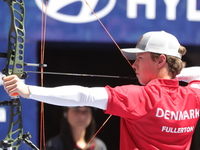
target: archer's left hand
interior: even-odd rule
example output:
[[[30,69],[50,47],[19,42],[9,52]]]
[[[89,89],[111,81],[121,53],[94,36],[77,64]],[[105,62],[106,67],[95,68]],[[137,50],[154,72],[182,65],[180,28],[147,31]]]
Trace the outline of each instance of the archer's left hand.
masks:
[[[18,93],[21,97],[26,98],[28,98],[30,95],[30,93],[28,85],[25,84],[22,80],[17,77],[19,76],[13,75],[9,75],[11,76],[6,76],[2,78],[4,86],[4,88],[9,95],[10,96],[11,96],[15,93]]]

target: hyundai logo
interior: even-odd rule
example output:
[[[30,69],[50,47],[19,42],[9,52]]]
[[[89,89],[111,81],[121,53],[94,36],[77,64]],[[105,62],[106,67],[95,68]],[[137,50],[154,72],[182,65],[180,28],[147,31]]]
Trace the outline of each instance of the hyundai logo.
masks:
[[[110,13],[113,9],[116,3],[116,0],[104,0],[106,3],[104,7],[100,9],[96,10],[95,10],[98,5],[102,0],[59,0],[49,0],[49,2],[47,8],[47,15],[55,19],[63,22],[72,23],[86,23],[91,22],[97,20],[97,19],[93,13],[92,14],[91,8],[93,11],[94,9],[96,14],[100,19],[104,17]],[[45,9],[42,8],[47,6],[46,5],[42,0],[41,0],[35,0],[37,6],[45,13]],[[72,14],[64,13],[65,8],[67,12],[67,8],[77,13],[76,14]],[[77,9],[77,5],[81,7],[79,7]]]

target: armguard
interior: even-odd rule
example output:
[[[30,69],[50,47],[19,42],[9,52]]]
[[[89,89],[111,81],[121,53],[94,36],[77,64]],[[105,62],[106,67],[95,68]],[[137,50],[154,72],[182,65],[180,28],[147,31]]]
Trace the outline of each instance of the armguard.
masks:
[[[91,88],[73,85],[69,85],[71,86],[62,86],[51,88],[41,87],[33,86],[29,86],[30,92],[31,93],[29,98],[32,99],[42,102],[54,105],[63,106],[88,106],[95,107],[101,109],[106,110],[107,106],[108,99],[108,95],[106,89],[103,87],[95,87]]]

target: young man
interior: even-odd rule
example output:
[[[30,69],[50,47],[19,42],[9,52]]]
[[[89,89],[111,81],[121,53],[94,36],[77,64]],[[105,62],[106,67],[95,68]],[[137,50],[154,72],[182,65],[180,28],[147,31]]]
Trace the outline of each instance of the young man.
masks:
[[[113,88],[108,86],[104,87],[98,87],[90,88],[78,86],[66,86],[51,88],[38,87],[34,86],[29,86],[25,84],[14,75],[3,78],[4,87],[10,96],[16,92],[23,97],[33,99],[54,105],[69,106],[90,106],[99,108],[103,110],[108,114],[112,114],[121,117],[120,128],[120,150],[146,150],[144,149],[152,150],[156,149],[171,150],[188,150],[190,147],[192,136],[199,117],[200,101],[200,81],[197,80],[189,83],[188,86],[183,87],[179,86],[179,82],[175,78],[181,71],[184,66],[184,62],[181,61],[181,56],[186,53],[186,49],[180,45],[177,39],[172,35],[163,31],[156,31],[154,32],[149,32],[143,35],[138,42],[136,48],[130,49],[122,49],[125,56],[129,59],[136,59],[132,66],[135,71],[139,81],[144,86],[132,85],[126,85]],[[183,79],[189,81],[197,79],[200,75],[194,76],[190,76],[190,72],[193,75],[195,68],[187,68],[184,73],[178,76],[179,80]],[[189,69],[189,75],[187,75],[187,69]]]

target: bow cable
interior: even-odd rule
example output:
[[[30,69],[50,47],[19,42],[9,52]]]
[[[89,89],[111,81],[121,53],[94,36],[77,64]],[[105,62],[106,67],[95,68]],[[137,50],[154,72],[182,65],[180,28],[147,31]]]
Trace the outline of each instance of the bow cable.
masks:
[[[41,46],[40,63],[43,64],[44,64],[44,56],[45,48],[46,32],[46,24],[47,12],[48,0],[42,0],[42,17],[41,34]],[[44,150],[46,149],[45,138],[45,131],[44,114],[44,104],[43,102],[39,103],[41,104],[40,109],[41,109],[40,112],[40,149],[43,149],[44,147]],[[44,73],[44,68],[42,65],[40,68],[41,73],[40,76],[41,87],[45,86],[44,85],[44,76],[43,71]]]
[[[113,37],[102,22],[99,18],[95,12],[92,8],[87,1],[88,0],[84,0],[87,5],[90,9],[92,13],[96,18],[106,32],[116,46],[126,60],[131,67],[132,65],[130,62],[123,53],[121,49]]]

